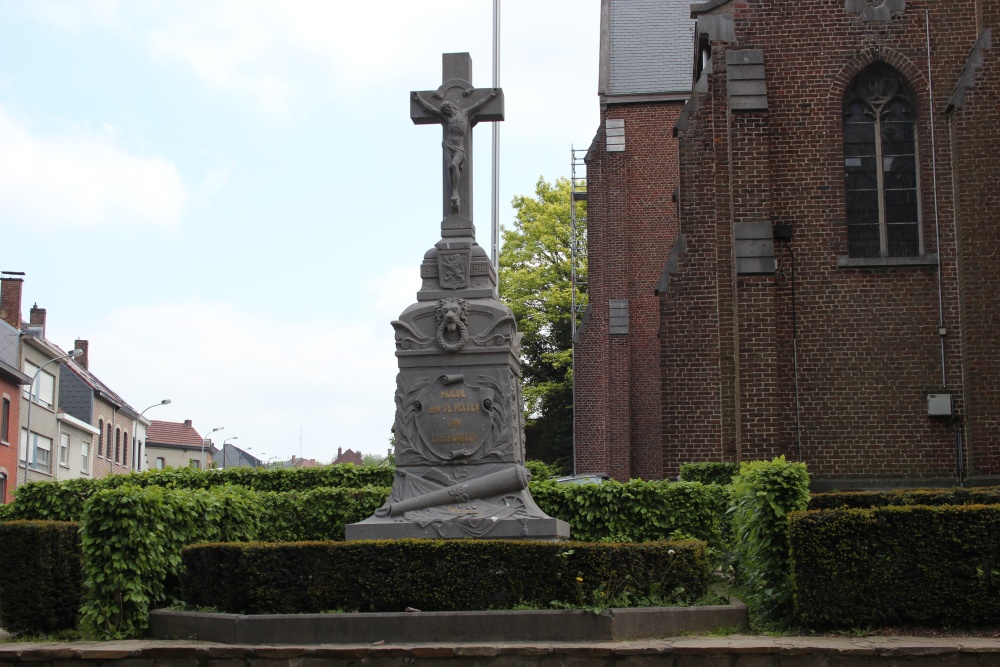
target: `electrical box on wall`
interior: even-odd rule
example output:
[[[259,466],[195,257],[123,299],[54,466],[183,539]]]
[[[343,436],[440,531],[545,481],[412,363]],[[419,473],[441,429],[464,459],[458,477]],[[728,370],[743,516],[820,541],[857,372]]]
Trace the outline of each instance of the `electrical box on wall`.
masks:
[[[927,394],[927,414],[931,417],[948,417],[952,416],[952,394]]]

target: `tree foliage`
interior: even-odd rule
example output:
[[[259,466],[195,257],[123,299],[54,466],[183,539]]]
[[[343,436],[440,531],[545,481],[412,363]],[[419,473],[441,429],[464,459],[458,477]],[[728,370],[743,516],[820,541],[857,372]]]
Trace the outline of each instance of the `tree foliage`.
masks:
[[[527,422],[551,454],[547,459],[568,461],[572,451],[572,340],[571,223],[571,182],[560,177],[553,184],[539,177],[534,196],[516,196],[512,203],[516,215],[513,228],[504,227],[499,275],[501,300],[512,309],[523,337],[521,350],[522,376]],[[576,203],[580,237],[584,234],[585,202]],[[585,250],[577,263],[579,278],[586,280],[587,264]],[[586,302],[586,293],[578,288],[577,303],[582,307]]]

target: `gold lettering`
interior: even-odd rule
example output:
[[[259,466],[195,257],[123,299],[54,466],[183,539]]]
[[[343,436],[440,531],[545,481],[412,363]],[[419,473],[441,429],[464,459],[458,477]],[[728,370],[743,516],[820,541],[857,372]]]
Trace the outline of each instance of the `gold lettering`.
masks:
[[[468,443],[475,443],[478,439],[478,433],[453,433],[451,434],[433,434],[431,437],[432,444],[445,444]]]
[[[439,405],[432,405],[428,407],[428,414],[439,414],[441,411],[441,406]]]
[[[446,422],[446,428],[457,428],[461,426],[461,419],[447,419]]]
[[[442,390],[440,393],[441,398],[466,398],[466,393],[464,388],[459,388],[457,389],[450,389]]]

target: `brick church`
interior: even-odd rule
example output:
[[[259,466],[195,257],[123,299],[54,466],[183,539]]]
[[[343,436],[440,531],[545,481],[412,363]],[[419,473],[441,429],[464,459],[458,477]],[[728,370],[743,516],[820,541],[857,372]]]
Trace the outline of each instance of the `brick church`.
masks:
[[[807,462],[816,488],[1000,483],[1000,46],[992,47],[991,31],[1000,26],[999,0],[711,0],[694,5],[676,0],[602,0],[600,76],[601,126],[587,154],[590,308],[575,346],[575,472],[606,472],[618,479],[675,477],[682,462],[752,460],[780,455]]]

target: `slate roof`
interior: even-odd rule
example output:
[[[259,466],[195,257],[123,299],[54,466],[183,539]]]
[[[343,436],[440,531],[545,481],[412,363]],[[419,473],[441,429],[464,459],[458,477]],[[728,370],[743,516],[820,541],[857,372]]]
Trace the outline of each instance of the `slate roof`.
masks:
[[[610,0],[608,18],[609,64],[608,95],[624,95],[690,92],[692,61],[694,50],[693,34],[695,23],[691,18],[691,0]]]
[[[116,404],[120,409],[133,413],[137,418],[138,412],[115,392],[113,391],[90,371],[82,366],[72,359],[67,359],[64,363],[66,367],[78,377],[89,387],[93,390],[103,395],[102,398],[113,404]]]
[[[146,440],[147,446],[168,445],[195,447],[202,447],[203,439],[194,427],[187,423],[181,423],[152,420],[146,430]]]

